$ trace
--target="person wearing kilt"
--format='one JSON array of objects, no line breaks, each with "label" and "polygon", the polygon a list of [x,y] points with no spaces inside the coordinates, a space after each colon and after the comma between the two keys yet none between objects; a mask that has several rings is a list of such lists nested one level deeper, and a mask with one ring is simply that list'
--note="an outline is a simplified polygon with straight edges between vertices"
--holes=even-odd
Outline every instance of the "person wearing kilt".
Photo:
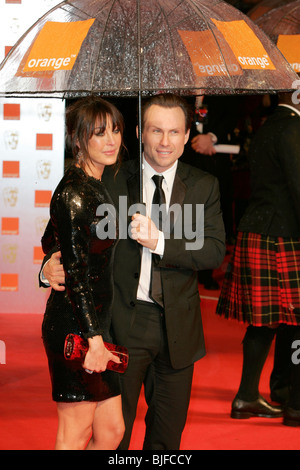
[{"label": "person wearing kilt", "polygon": [[[237,237],[231,261],[228,266],[217,307],[217,314],[229,319],[235,319],[246,324],[247,328],[243,342],[243,365],[241,381],[237,394],[232,403],[231,417],[237,419],[255,417],[277,417],[284,416],[283,424],[300,427],[300,364],[292,360],[294,347],[300,339],[300,143],[300,104],[295,104],[295,97],[288,93],[278,95],[278,105],[253,138],[249,153],[252,189],[248,205],[239,225]],[[260,376],[273,340],[276,335],[274,365],[270,382],[272,399],[278,402],[281,406],[274,406],[266,401],[259,393]]]}]

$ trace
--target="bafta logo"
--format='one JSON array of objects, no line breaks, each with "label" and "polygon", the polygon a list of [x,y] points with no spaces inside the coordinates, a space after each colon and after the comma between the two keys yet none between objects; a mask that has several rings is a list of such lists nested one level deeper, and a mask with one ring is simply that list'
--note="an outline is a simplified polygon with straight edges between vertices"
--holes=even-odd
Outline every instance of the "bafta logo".
[{"label": "bafta logo", "polygon": [[14,35],[19,34],[20,26],[20,19],[16,17],[12,17],[14,18],[11,18],[9,27],[11,31]]},{"label": "bafta logo", "polygon": [[0,340],[0,364],[6,364],[6,346],[4,341]]},{"label": "bafta logo", "polygon": [[2,247],[2,253],[3,261],[8,263],[13,264],[16,262],[18,246],[15,244],[4,244]]},{"label": "bafta logo", "polygon": [[43,234],[45,230],[46,226],[48,222],[48,217],[38,216],[35,220],[36,233],[38,237],[41,237]]},{"label": "bafta logo", "polygon": [[18,131],[11,131],[7,130],[9,131],[5,131],[4,135],[5,145],[8,150],[16,150],[18,146],[19,140],[19,135]]},{"label": "bafta logo", "polygon": [[51,171],[51,161],[49,160],[41,160],[37,161],[37,170],[38,178],[41,179],[47,179],[50,177]]},{"label": "bafta logo", "polygon": [[45,6],[46,4],[47,9],[50,9],[51,7],[56,5],[57,4],[57,0],[44,0]]},{"label": "bafta logo", "polygon": [[7,187],[3,189],[3,196],[4,202],[6,207],[15,207],[18,201],[18,188]]},{"label": "bafta logo", "polygon": [[38,104],[38,114],[39,118],[45,121],[45,122],[49,122],[51,118],[52,114],[52,104]]}]

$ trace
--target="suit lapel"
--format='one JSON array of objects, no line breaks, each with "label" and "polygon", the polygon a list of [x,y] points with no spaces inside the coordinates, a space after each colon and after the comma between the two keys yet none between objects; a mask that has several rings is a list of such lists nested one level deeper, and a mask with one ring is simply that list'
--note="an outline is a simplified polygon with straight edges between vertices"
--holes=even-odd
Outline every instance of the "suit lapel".
[{"label": "suit lapel", "polygon": [[137,203],[139,196],[139,172],[138,170],[130,176],[127,181],[128,194],[129,200],[129,206],[130,206]]},{"label": "suit lapel", "polygon": [[[128,208],[133,205],[137,204],[137,203],[139,199],[140,176],[139,171],[139,166],[137,166],[137,169],[129,176],[127,180],[128,200]],[[140,256],[142,256],[142,252],[143,248],[141,244],[136,243]],[[129,218],[128,219],[128,227],[131,221],[131,217]]]},{"label": "suit lapel", "polygon": [[178,204],[182,205],[185,197],[186,191],[186,186],[183,182],[178,173],[176,173],[173,185],[172,193],[171,195],[170,206],[174,204]]},{"label": "suit lapel", "polygon": [[[178,162],[178,166],[174,180],[173,186],[170,203],[170,207],[176,204],[182,206],[186,193],[186,186],[182,178],[183,178],[182,169],[180,162]],[[175,224],[179,215],[179,211],[174,211],[172,216],[170,220],[170,232],[172,233]]]}]

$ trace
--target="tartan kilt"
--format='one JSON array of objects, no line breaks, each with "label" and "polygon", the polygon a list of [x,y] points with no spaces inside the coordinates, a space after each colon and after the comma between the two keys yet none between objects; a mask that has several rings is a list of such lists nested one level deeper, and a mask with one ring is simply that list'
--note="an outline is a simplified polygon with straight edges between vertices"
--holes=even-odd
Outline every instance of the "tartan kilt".
[{"label": "tartan kilt", "polygon": [[282,323],[290,325],[300,325],[300,239],[273,237],[251,233],[239,232],[231,261],[228,266],[222,287],[216,313],[227,318],[237,319],[238,321],[256,326],[277,326]]}]

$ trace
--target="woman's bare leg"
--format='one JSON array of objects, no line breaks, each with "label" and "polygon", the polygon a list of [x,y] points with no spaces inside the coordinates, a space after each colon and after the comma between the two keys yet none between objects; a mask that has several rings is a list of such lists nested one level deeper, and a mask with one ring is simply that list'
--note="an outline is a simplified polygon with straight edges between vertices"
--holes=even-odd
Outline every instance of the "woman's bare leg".
[{"label": "woman's bare leg", "polygon": [[122,411],[121,396],[119,395],[98,403],[95,412],[93,424],[93,431],[92,436],[87,447],[87,450],[113,450],[117,448],[123,437],[125,428],[124,424]]},{"label": "woman's bare leg", "polygon": [[58,419],[58,427],[55,450],[92,450],[113,450],[117,448],[124,434],[124,424],[122,412],[121,395],[107,399],[98,403],[91,402],[57,403]]},{"label": "woman's bare leg", "polygon": [[85,447],[91,435],[95,411],[98,403],[88,402],[76,402],[74,403],[57,403],[58,421],[58,428],[55,447],[55,450],[83,450]]}]

